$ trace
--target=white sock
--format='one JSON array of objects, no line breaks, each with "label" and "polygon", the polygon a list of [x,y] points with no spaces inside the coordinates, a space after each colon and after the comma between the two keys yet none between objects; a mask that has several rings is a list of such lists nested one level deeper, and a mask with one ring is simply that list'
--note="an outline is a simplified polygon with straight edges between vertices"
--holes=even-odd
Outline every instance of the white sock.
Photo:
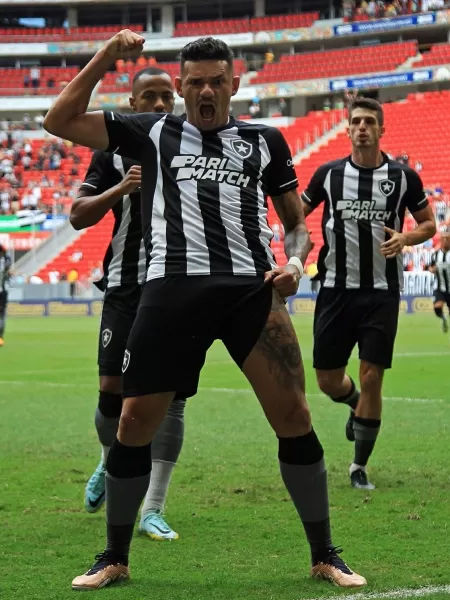
[{"label": "white sock", "polygon": [[352,473],[353,473],[358,470],[362,470],[362,471],[366,472],[366,466],[363,466],[352,463],[349,469],[349,474],[352,475]]},{"label": "white sock", "polygon": [[163,511],[173,470],[175,465],[174,463],[158,460],[154,460],[152,463],[152,468],[149,487],[142,507],[141,514],[143,518],[146,513],[158,510]]},{"label": "white sock", "polygon": [[108,446],[103,446],[102,444],[102,462],[104,467],[106,467],[106,464],[110,449],[110,447]]}]

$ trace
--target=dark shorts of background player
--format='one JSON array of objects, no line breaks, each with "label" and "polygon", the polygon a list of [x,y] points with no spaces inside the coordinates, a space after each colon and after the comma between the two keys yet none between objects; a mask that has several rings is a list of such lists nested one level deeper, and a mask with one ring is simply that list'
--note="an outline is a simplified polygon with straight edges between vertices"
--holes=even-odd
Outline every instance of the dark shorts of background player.
[{"label": "dark shorts of background player", "polygon": [[448,306],[448,307],[450,311],[450,294],[448,294],[439,290],[435,290],[434,292],[433,303],[442,302]]},{"label": "dark shorts of background player", "polygon": [[360,359],[387,369],[391,368],[398,321],[400,299],[399,293],[384,290],[364,289],[351,290],[332,288],[322,288],[318,294],[315,311],[314,324],[314,369],[331,370],[346,367],[354,347],[358,344]]},{"label": "dark shorts of background player", "polygon": [[8,301],[8,292],[6,291],[0,291],[0,312],[6,312],[6,308]]},{"label": "dark shorts of background player", "polygon": [[99,336],[98,356],[99,376],[122,376],[122,369],[127,341],[136,315],[143,288],[140,284],[107,288],[104,298]]},{"label": "dark shorts of background player", "polygon": [[154,279],[146,283],[136,319],[129,338],[124,364],[123,385],[123,397],[132,397],[164,392],[176,391],[177,396],[186,398],[196,395],[200,372],[204,364],[207,351],[216,338],[222,340],[232,358],[240,368],[258,340],[266,322],[272,305],[272,286],[263,283],[263,276],[187,276],[181,275]]}]

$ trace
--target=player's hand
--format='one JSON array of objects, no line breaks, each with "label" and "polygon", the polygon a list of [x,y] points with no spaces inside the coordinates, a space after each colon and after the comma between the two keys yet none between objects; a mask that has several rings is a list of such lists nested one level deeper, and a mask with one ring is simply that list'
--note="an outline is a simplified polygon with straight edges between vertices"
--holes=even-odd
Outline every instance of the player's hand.
[{"label": "player's hand", "polygon": [[137,58],[142,51],[145,40],[142,36],[128,29],[124,29],[113,36],[104,46],[106,52],[114,59],[120,59]]},{"label": "player's hand", "polygon": [[392,237],[387,241],[383,242],[380,247],[381,254],[387,258],[393,258],[401,253],[406,244],[406,237],[404,233],[398,232],[390,228],[384,226],[384,231]]},{"label": "player's hand", "polygon": [[120,185],[120,190],[123,195],[127,195],[131,193],[136,191],[141,185],[141,166],[135,165],[130,168]]},{"label": "player's hand", "polygon": [[277,290],[282,297],[286,298],[297,293],[300,280],[300,273],[296,266],[288,263],[285,267],[279,267],[265,273],[264,278],[264,283],[268,283],[272,282],[273,287]]}]

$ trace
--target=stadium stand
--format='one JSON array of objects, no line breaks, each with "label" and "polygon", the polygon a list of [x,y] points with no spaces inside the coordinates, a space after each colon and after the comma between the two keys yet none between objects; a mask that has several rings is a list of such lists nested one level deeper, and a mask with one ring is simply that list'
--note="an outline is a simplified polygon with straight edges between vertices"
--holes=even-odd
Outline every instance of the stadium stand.
[{"label": "stadium stand", "polygon": [[174,32],[174,37],[178,37],[202,35],[211,35],[235,33],[246,32],[255,32],[267,30],[285,29],[303,27],[311,27],[315,21],[319,18],[319,13],[316,12],[312,13],[304,13],[285,15],[258,17],[247,19],[237,19],[191,22],[192,21],[178,23]]},{"label": "stadium stand", "polygon": [[450,44],[444,43],[446,44],[436,44],[432,46],[429,52],[423,54],[420,58],[420,55],[415,62],[414,66],[422,66],[424,67],[438,65],[442,65],[450,63]]},{"label": "stadium stand", "polygon": [[408,58],[413,57],[417,54],[417,43],[412,41],[357,48],[348,48],[340,50],[336,50],[287,55],[282,55],[278,63],[265,64],[263,69],[251,80],[251,84],[259,84],[293,80],[301,80],[362,73],[389,71],[393,70],[405,62]]},{"label": "stadium stand", "polygon": [[[111,35],[117,32],[117,25],[105,25],[97,27],[82,27],[60,28],[51,27],[41,28],[22,27],[18,28],[0,28],[0,38],[3,43],[15,43],[44,42],[63,42],[104,40],[109,39]],[[144,30],[143,26],[138,24],[128,26],[134,31],[139,32]]]},{"label": "stadium stand", "polygon": [[66,84],[74,78],[79,71],[79,67],[46,67],[16,68],[0,68],[0,96],[49,95],[57,95]]}]

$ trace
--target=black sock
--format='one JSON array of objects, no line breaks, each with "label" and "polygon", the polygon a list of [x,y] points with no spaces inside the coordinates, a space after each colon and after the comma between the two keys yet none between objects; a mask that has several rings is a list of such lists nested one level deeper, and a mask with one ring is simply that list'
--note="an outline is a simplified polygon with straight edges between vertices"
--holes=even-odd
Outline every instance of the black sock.
[{"label": "black sock", "polygon": [[443,307],[434,307],[434,311],[437,317],[445,321],[446,320],[445,316],[443,312]]},{"label": "black sock", "polygon": [[344,396],[335,398],[331,398],[334,402],[339,403],[343,403],[349,405],[355,411],[359,400],[360,392],[356,388],[355,382],[350,377],[351,384],[351,388],[348,394]]},{"label": "black sock", "polygon": [[279,438],[279,455],[281,475],[301,519],[311,549],[312,563],[315,564],[328,554],[328,549],[332,546],[327,487],[327,475],[323,455],[323,449],[313,429],[312,430],[307,435],[291,438]]},{"label": "black sock", "polygon": [[99,391],[99,401],[95,416],[95,424],[99,440],[102,445],[106,447],[110,447],[116,438],[119,424],[122,407],[122,398],[121,394],[115,394],[103,391]]},{"label": "black sock", "polygon": [[375,419],[367,419],[355,416],[354,419],[355,445],[355,452],[354,463],[361,466],[366,466],[374,448],[381,424],[381,420]]},{"label": "black sock", "polygon": [[151,445],[137,447],[125,446],[116,439],[112,446],[107,460],[106,489],[107,550],[127,566],[129,549],[133,534],[134,526],[141,503],[147,491],[150,480],[151,464]]}]

